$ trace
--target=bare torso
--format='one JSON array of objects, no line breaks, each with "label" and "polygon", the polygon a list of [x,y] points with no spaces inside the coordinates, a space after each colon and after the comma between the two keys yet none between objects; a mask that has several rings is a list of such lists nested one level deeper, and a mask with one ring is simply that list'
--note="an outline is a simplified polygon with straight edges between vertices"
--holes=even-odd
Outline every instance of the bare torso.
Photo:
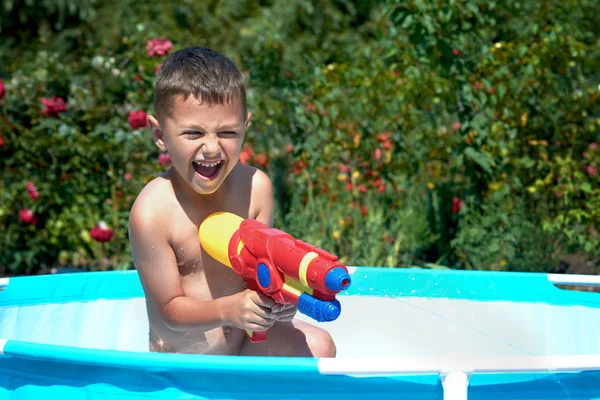
[{"label": "bare torso", "polygon": [[[243,165],[236,173],[232,172],[231,180],[226,185],[236,186],[235,193],[210,204],[188,204],[175,196],[168,173],[164,178],[158,178],[148,186],[148,196],[160,196],[156,206],[169,208],[169,232],[165,232],[170,238],[170,245],[175,255],[182,285],[186,296],[202,300],[209,300],[238,293],[244,289],[244,281],[229,268],[216,261],[202,250],[198,237],[199,224],[210,214],[217,211],[229,211],[245,218],[251,217],[250,195],[244,195],[244,190],[250,192],[252,176],[251,171]],[[190,330],[186,332],[172,330],[163,321],[152,301],[146,300],[150,331],[149,335],[151,351],[181,353],[223,354],[230,355],[238,353],[245,340],[244,332],[233,326],[226,326],[203,332]]]}]

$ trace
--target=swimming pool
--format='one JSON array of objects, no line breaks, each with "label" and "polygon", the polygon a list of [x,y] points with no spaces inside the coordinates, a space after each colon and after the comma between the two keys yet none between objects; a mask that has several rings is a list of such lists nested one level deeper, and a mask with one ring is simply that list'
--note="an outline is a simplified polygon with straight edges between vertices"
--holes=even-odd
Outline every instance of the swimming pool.
[{"label": "swimming pool", "polygon": [[555,282],[580,281],[598,285],[597,277],[558,276],[546,274],[353,267],[351,288],[338,296],[342,306],[342,314],[336,321],[320,323],[332,333],[338,349],[337,359],[275,358],[158,354],[148,352],[148,326],[142,289],[135,271],[62,274],[4,279],[5,290],[0,291],[0,399],[62,398],[81,399],[181,398],[192,399],[449,399],[600,399],[600,294],[563,290],[554,286]]}]

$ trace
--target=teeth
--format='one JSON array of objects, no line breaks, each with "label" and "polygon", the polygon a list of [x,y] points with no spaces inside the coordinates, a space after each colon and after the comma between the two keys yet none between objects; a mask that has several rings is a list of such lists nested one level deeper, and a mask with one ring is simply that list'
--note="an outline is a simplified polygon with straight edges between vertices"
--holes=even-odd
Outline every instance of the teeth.
[{"label": "teeth", "polygon": [[220,164],[220,161],[215,163],[210,163],[198,162],[199,165],[206,167],[214,167]]}]

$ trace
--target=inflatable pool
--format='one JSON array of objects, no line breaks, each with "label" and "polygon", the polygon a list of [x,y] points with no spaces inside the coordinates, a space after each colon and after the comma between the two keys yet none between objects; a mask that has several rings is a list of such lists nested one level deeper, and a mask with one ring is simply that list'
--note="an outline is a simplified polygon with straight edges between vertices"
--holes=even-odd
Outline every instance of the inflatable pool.
[{"label": "inflatable pool", "polygon": [[152,353],[148,351],[148,326],[142,289],[135,271],[61,274],[0,279],[0,350],[0,399],[253,399],[600,399],[600,294],[560,289],[555,285],[572,283],[600,285],[599,277],[522,273],[352,267],[352,287],[339,295],[342,313],[336,321],[320,323],[328,328],[337,343],[338,357],[334,359],[237,357]]}]

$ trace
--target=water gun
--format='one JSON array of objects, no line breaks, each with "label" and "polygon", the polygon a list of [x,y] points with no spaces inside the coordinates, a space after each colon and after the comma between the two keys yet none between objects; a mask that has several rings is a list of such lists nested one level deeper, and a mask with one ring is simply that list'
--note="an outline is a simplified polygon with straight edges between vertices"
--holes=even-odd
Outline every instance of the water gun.
[{"label": "water gun", "polygon": [[[231,268],[247,282],[249,288],[268,296],[278,303],[295,305],[299,312],[321,322],[336,320],[341,312],[340,302],[335,298],[336,294],[350,286],[351,279],[346,266],[339,262],[337,256],[304,242],[294,239],[291,235],[266,225],[255,219],[244,219],[234,213],[218,212],[208,216],[201,224],[199,230],[199,239],[202,247],[210,256],[224,265]],[[255,332],[245,331],[251,342],[261,342],[267,339],[267,331]]]}]

